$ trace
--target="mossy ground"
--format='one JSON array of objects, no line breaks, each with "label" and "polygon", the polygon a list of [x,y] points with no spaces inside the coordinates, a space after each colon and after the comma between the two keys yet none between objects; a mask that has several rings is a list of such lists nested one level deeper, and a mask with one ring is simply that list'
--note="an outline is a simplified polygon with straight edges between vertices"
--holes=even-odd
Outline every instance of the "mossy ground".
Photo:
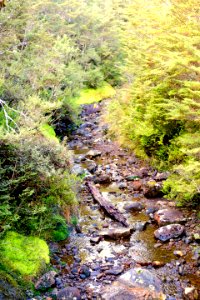
[{"label": "mossy ground", "polygon": [[27,237],[22,235],[11,231],[6,234],[5,238],[2,239],[0,243],[0,253],[1,263],[7,270],[12,271],[21,276],[25,278],[28,277],[33,277],[40,273],[45,267],[49,262],[49,250],[48,246],[46,242],[37,237]]},{"label": "mossy ground", "polygon": [[86,104],[90,104],[101,101],[102,100],[108,98],[112,98],[116,93],[115,89],[109,84],[105,82],[101,87],[94,89],[90,88],[82,90],[79,97],[73,97],[75,98],[71,99],[71,102],[75,102],[73,103],[78,106],[81,105]]}]

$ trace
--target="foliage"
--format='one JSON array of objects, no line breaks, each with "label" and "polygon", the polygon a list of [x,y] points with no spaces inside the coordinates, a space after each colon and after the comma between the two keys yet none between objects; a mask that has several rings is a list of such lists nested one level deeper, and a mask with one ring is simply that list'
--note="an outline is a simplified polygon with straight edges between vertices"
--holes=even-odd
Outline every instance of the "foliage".
[{"label": "foliage", "polygon": [[49,262],[49,250],[46,242],[36,237],[26,237],[15,232],[10,231],[6,234],[5,238],[1,240],[0,244],[0,248],[1,264],[5,266],[6,268],[11,270],[19,274],[23,277],[35,277],[38,273],[42,271]]},{"label": "foliage", "polygon": [[[199,200],[200,194],[199,162],[200,157],[199,130],[200,111],[199,98],[199,79],[200,71],[199,32],[200,26],[199,17],[199,3],[195,0],[185,1],[173,0],[169,2],[164,2],[159,0],[145,1],[133,0],[124,11],[125,26],[123,28],[123,40],[124,48],[127,54],[127,71],[129,78],[133,78],[131,87],[124,91],[124,95],[111,104],[109,117],[112,121],[112,132],[122,136],[122,141],[132,141],[131,146],[139,155],[150,159],[154,164],[163,168],[171,168],[172,174],[165,184],[165,191],[170,198],[176,199],[180,203],[194,204]],[[116,129],[115,125],[117,114],[121,117]]]}]

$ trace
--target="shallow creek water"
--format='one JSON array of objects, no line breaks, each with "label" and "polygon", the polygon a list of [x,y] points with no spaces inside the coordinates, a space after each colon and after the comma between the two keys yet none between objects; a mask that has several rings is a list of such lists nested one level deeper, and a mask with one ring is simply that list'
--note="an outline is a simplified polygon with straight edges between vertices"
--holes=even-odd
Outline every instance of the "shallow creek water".
[{"label": "shallow creek water", "polygon": [[[94,200],[83,183],[82,190],[80,194],[79,226],[82,228],[80,234],[73,230],[68,240],[64,241],[59,244],[59,248],[62,252],[64,248],[76,248],[76,253],[71,253],[65,250],[59,257],[61,261],[67,264],[68,268],[62,270],[61,274],[70,274],[70,268],[76,267],[76,257],[80,258],[81,264],[85,264],[93,270],[90,277],[76,284],[82,289],[83,299],[100,299],[100,291],[103,286],[110,283],[118,277],[116,276],[111,276],[105,279],[98,278],[99,272],[102,266],[124,266],[124,270],[139,265],[153,269],[163,283],[163,289],[168,299],[184,299],[183,294],[184,288],[192,285],[198,289],[200,285],[199,273],[199,268],[193,269],[194,260],[192,258],[192,252],[193,246],[183,242],[182,239],[163,244],[155,240],[154,236],[154,232],[158,227],[154,221],[149,217],[144,208],[141,212],[128,213],[122,208],[127,201],[137,201],[143,203],[147,208],[158,204],[162,207],[166,207],[166,200],[159,198],[149,200],[145,198],[141,191],[132,191],[128,188],[120,189],[117,181],[114,180],[110,183],[99,183],[97,186],[103,197],[116,206],[126,217],[130,226],[136,223],[145,224],[144,228],[134,231],[130,238],[117,240],[103,239],[98,244],[91,244],[90,238],[98,236],[98,232],[105,228],[110,227],[119,228],[121,225],[109,218]],[[89,130],[93,137],[77,133],[75,133],[84,146],[71,146],[75,159],[82,155],[86,155],[89,149],[102,149],[103,145],[107,150],[108,146],[112,148],[112,142],[104,138],[99,121],[100,115],[98,111],[85,116],[83,122],[90,122],[94,125],[94,130]],[[126,168],[127,158],[133,154],[126,152],[125,155],[114,153],[106,154],[102,151],[102,156],[92,159],[101,170],[109,170],[109,165],[113,164],[117,165],[120,170],[111,170],[114,173],[126,174],[128,167]],[[174,254],[175,250],[185,251],[185,255],[179,258]],[[87,166],[85,160],[78,163],[81,168],[86,169]],[[84,292],[89,286],[94,293],[89,295]],[[192,212],[183,211],[189,220]],[[66,275],[66,282],[70,283],[70,276]],[[71,283],[77,279],[71,276]],[[157,262],[158,266],[153,266],[153,262]],[[125,171],[121,171],[124,167]],[[114,145],[113,149],[116,150]]]}]

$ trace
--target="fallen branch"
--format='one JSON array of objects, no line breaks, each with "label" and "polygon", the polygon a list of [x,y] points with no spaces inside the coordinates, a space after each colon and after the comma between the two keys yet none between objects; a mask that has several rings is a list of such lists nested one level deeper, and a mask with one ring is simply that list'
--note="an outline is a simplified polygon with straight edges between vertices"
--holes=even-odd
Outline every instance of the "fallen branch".
[{"label": "fallen branch", "polygon": [[107,213],[108,215],[114,219],[119,222],[126,227],[128,227],[129,226],[126,220],[126,219],[120,211],[108,201],[104,198],[100,192],[95,186],[93,183],[88,181],[86,184],[93,197]]}]

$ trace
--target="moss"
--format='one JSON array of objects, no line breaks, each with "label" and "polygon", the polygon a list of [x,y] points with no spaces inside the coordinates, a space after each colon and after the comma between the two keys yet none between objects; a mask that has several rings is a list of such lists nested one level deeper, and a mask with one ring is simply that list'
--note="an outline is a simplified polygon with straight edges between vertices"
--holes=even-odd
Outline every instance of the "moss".
[{"label": "moss", "polygon": [[2,265],[7,269],[11,270],[25,278],[26,277],[34,277],[46,266],[44,265],[49,263],[49,251],[48,246],[46,242],[36,237],[27,237],[22,235],[15,232],[9,231],[6,235],[4,239],[0,243],[0,256]]},{"label": "moss", "polygon": [[53,240],[58,242],[59,241],[65,240],[69,235],[69,232],[67,227],[62,225],[59,225],[57,229],[53,231]]},{"label": "moss", "polygon": [[102,86],[96,89],[92,89],[92,88],[82,90],[79,97],[74,97],[76,98],[71,99],[71,101],[78,105],[89,104],[93,103],[98,102],[104,99],[113,97],[116,93],[115,89],[110,85],[108,83],[104,83]]},{"label": "moss", "polygon": [[56,138],[56,134],[53,127],[46,123],[42,125],[41,125],[39,129],[43,136],[47,138],[48,139],[52,140],[59,143],[59,141],[57,137]]}]

